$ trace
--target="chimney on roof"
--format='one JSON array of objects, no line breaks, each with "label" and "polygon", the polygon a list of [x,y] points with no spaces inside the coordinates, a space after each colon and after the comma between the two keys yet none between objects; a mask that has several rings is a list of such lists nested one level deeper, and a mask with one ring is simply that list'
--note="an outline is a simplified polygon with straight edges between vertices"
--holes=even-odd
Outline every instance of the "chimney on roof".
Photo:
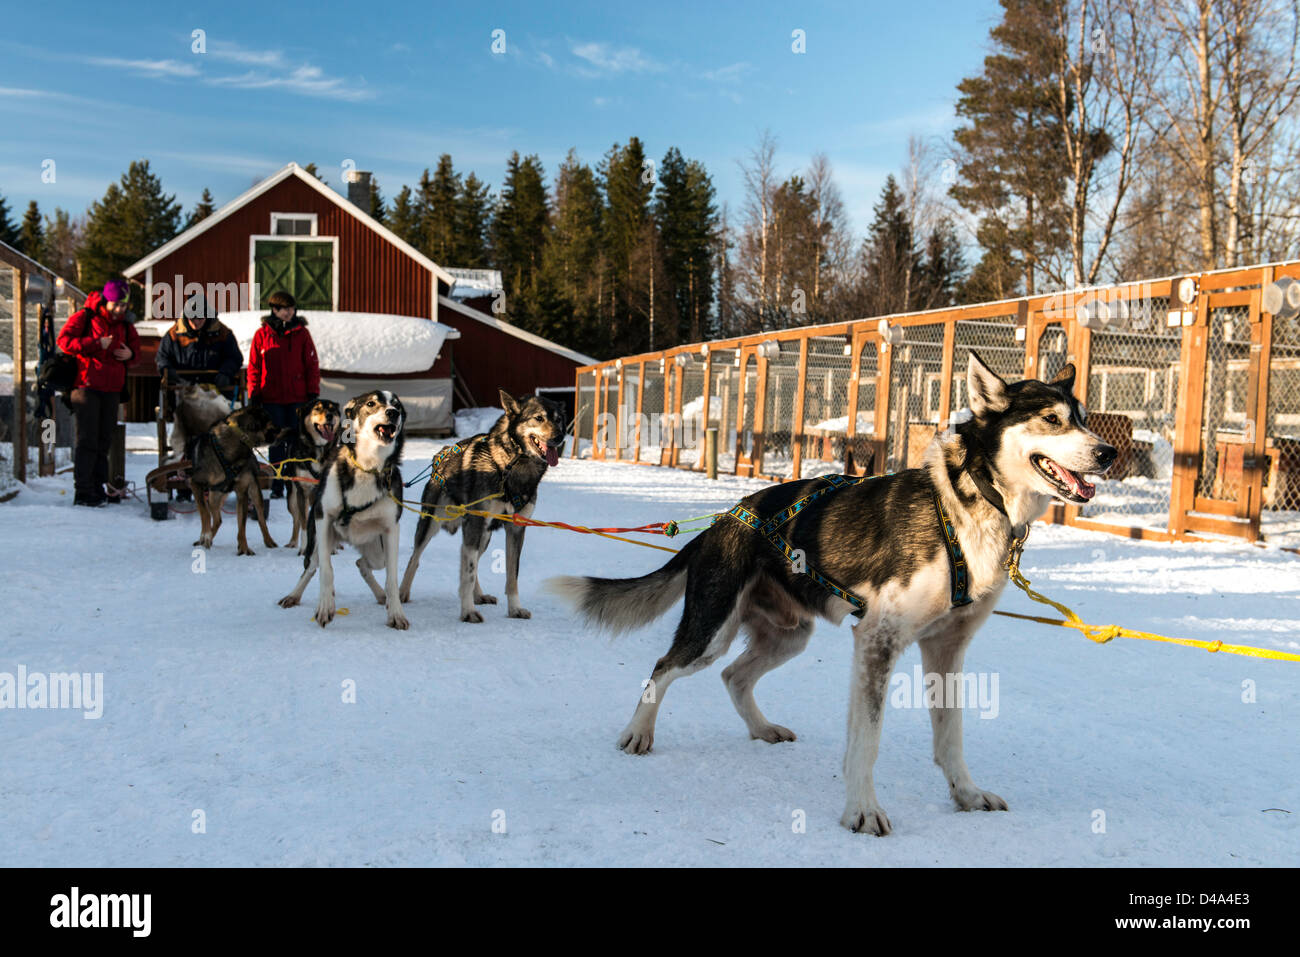
[{"label": "chimney on roof", "polygon": [[364,211],[368,213],[370,209],[371,197],[371,179],[372,175],[370,171],[351,170],[346,173],[346,179],[348,186],[348,200]]}]

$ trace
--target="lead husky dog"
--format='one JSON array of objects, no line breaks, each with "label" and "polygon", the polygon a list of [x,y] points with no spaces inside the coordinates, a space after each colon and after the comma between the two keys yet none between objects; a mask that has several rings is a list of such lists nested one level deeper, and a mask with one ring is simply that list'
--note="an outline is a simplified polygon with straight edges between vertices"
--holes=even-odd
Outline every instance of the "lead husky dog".
[{"label": "lead husky dog", "polygon": [[[807,571],[816,570],[866,602],[855,626],[845,771],[847,803],[840,823],[851,830],[887,835],[892,827],[877,798],[873,778],[888,684],[895,662],[909,644],[919,642],[925,673],[960,675],[965,648],[992,610],[1008,579],[1004,566],[1013,545],[1054,498],[1081,505],[1096,493],[1084,475],[1109,470],[1117,451],[1084,427],[1086,412],[1072,394],[1075,371],[1069,364],[1049,383],[1029,380],[1008,385],[971,352],[967,375],[972,417],[939,437],[930,447],[923,466],[826,493],[780,529]],[[742,625],[750,637],[748,648],[721,673],[733,703],[753,737],[772,742],[795,740],[792,731],[769,721],[756,705],[752,690],[760,677],[804,650],[818,615],[838,625],[856,607],[801,572],[754,529],[728,514],[656,571],[635,579],[552,578],[551,587],[572,602],[585,620],[616,632],[640,627],[661,616],[684,593],[685,608],[670,651],[656,663],[651,676],[653,694],[645,695],[616,743],[628,753],[643,754],[651,749],[657,712],[670,683],[705,667],[724,654]],[[961,709],[944,700],[930,710],[935,761],[943,770],[951,795],[961,809],[1007,810],[1004,799],[975,785],[962,754]],[[819,486],[816,479],[768,487],[742,502],[757,516],[773,517]],[[956,569],[936,507],[936,497],[951,520],[967,566],[969,603],[957,605]]]},{"label": "lead husky dog", "polygon": [[[414,549],[401,583],[400,599],[407,602],[421,555],[439,528],[453,535],[463,526],[459,587],[462,622],[480,623],[484,620],[474,605],[497,603],[497,597],[483,593],[477,577],[478,562],[497,526],[506,526],[506,594],[509,617],[527,619],[532,614],[518,603],[518,572],[525,527],[505,521],[513,514],[530,517],[536,504],[538,486],[548,467],[558,465],[558,454],[564,438],[564,409],[559,403],[534,395],[517,399],[500,389],[499,396],[504,412],[488,433],[456,444],[434,459],[434,471],[422,492],[422,514],[417,525]],[[500,513],[500,519],[469,515],[456,519],[445,507],[472,504],[478,510]]]},{"label": "lead husky dog", "polygon": [[[374,391],[352,398],[343,411],[347,423],[339,443],[326,453],[307,525],[307,546],[303,573],[294,589],[278,603],[287,608],[298,604],[309,581],[319,568],[321,574],[320,595],[314,620],[323,628],[336,616],[332,557],[337,542],[349,542],[362,553],[355,564],[379,603],[387,605],[388,625],[399,630],[410,627],[398,596],[398,522],[403,506],[393,498],[403,489],[399,466],[404,438],[405,411],[398,397],[390,391]],[[386,573],[385,589],[380,588],[372,572],[382,566]]]}]

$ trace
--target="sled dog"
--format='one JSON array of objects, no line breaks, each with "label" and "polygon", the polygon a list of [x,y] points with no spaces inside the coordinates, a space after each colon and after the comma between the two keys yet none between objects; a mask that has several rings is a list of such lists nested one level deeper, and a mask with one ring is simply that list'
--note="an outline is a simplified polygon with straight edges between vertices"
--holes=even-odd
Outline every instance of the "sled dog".
[{"label": "sled dog", "polygon": [[194,545],[209,549],[222,522],[222,505],[227,494],[233,490],[236,494],[238,555],[254,555],[245,538],[248,503],[251,498],[264,544],[269,548],[277,547],[267,528],[255,448],[276,441],[281,433],[265,410],[254,405],[230,413],[204,433],[192,440],[192,466],[189,477],[190,487],[200,515],[202,533]]},{"label": "sled dog", "polygon": [[[332,556],[337,542],[351,543],[361,554],[356,566],[378,602],[387,606],[387,625],[400,630],[410,627],[398,596],[398,522],[403,508],[393,497],[400,497],[403,486],[399,466],[404,438],[405,411],[398,397],[390,391],[373,391],[350,399],[344,410],[344,429],[335,446],[326,453],[308,517],[304,571],[293,590],[278,602],[283,608],[297,606],[306,587],[319,568],[321,579],[315,622],[325,628],[336,614]],[[385,568],[385,588],[380,588],[372,571]]]},{"label": "sled dog", "polygon": [[[287,482],[286,503],[293,521],[292,536],[286,547],[297,548],[300,555],[306,552],[306,530],[313,494],[313,485],[303,479],[319,480],[326,454],[335,446],[339,438],[340,408],[335,401],[319,398],[310,404],[305,404],[299,409],[297,434],[289,449],[288,460],[282,469],[282,476],[293,480]],[[303,546],[299,546],[299,531],[303,532]]]},{"label": "sled dog", "polygon": [[[847,744],[843,767],[848,796],[840,823],[854,832],[888,835],[892,826],[877,796],[873,776],[891,672],[901,652],[918,642],[925,673],[961,674],[966,646],[992,610],[1008,580],[1006,562],[1052,499],[1083,505],[1096,493],[1087,476],[1105,474],[1118,452],[1085,427],[1086,411],[1072,394],[1076,370],[1068,364],[1049,382],[1029,380],[1007,384],[972,352],[966,372],[971,416],[939,436],[927,451],[923,466],[873,478],[834,476],[771,486],[746,498],[659,569],[637,579],[566,577],[549,580],[551,588],[568,599],[587,622],[617,632],[647,625],[684,596],[686,604],[671,647],[652,670],[653,693],[644,695],[616,744],[630,754],[644,754],[653,745],[656,717],[669,685],[722,657],[741,627],[748,633],[748,647],[720,675],[751,737],[775,743],[795,740],[791,730],[768,720],[755,701],[754,688],[761,676],[805,650],[817,616],[837,624],[854,614]],[[934,759],[944,773],[951,797],[961,809],[1007,810],[1003,798],[976,785],[962,755],[962,710],[945,701],[931,708]]]},{"label": "sled dog", "polygon": [[463,527],[459,581],[460,621],[482,623],[483,618],[474,605],[497,603],[497,597],[483,593],[477,576],[478,562],[496,528],[504,524],[506,532],[506,594],[509,618],[530,618],[532,614],[518,603],[518,572],[525,528],[502,520],[469,515],[457,518],[447,512],[446,506],[475,504],[474,509],[509,515],[531,516],[536,503],[539,483],[549,467],[557,465],[565,430],[563,406],[551,400],[531,395],[516,400],[502,389],[500,399],[504,412],[489,432],[441,450],[434,459],[432,473],[422,493],[422,510],[450,520],[438,522],[422,514],[417,525],[414,550],[402,578],[401,601],[409,600],[411,587],[423,552],[439,527],[451,535]]}]

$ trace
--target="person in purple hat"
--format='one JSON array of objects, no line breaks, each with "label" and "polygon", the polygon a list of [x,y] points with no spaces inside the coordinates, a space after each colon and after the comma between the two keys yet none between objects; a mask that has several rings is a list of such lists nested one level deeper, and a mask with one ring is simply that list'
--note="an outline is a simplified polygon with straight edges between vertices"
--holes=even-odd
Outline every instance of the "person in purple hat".
[{"label": "person in purple hat", "polygon": [[76,428],[74,463],[74,505],[98,507],[121,498],[106,494],[104,486],[108,479],[108,457],[128,367],[139,353],[139,337],[128,315],[128,287],[126,281],[114,279],[107,282],[101,291],[90,292],[83,308],[68,318],[57,339],[59,349],[77,358],[78,372],[71,400]]}]

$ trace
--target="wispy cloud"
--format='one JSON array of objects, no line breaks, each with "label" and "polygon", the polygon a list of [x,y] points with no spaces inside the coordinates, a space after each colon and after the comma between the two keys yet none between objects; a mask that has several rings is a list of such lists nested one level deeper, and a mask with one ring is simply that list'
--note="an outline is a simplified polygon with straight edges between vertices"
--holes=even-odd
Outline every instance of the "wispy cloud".
[{"label": "wispy cloud", "polygon": [[712,82],[727,84],[740,83],[748,73],[752,72],[755,68],[752,64],[742,61],[702,73],[703,78]]},{"label": "wispy cloud", "polygon": [[218,61],[238,64],[251,68],[242,74],[204,77],[209,85],[243,89],[278,89],[301,95],[341,100],[353,102],[370,98],[375,94],[351,80],[329,75],[321,68],[306,62],[294,63],[282,49],[251,49],[226,41],[213,41],[207,55]]},{"label": "wispy cloud", "polygon": [[244,89],[280,89],[299,94],[354,102],[371,98],[373,93],[342,78],[328,76],[319,67],[303,65],[291,69],[288,73],[249,71],[244,74],[209,78],[205,81],[210,85]]},{"label": "wispy cloud", "polygon": [[194,63],[183,63],[172,59],[156,60],[139,60],[103,57],[90,57],[89,62],[101,66],[127,70],[137,74],[153,77],[191,77],[198,76],[200,71]]},{"label": "wispy cloud", "polygon": [[596,69],[597,73],[623,73],[658,72],[664,70],[664,66],[633,47],[620,47],[616,48],[600,42],[571,43],[570,52]]}]

